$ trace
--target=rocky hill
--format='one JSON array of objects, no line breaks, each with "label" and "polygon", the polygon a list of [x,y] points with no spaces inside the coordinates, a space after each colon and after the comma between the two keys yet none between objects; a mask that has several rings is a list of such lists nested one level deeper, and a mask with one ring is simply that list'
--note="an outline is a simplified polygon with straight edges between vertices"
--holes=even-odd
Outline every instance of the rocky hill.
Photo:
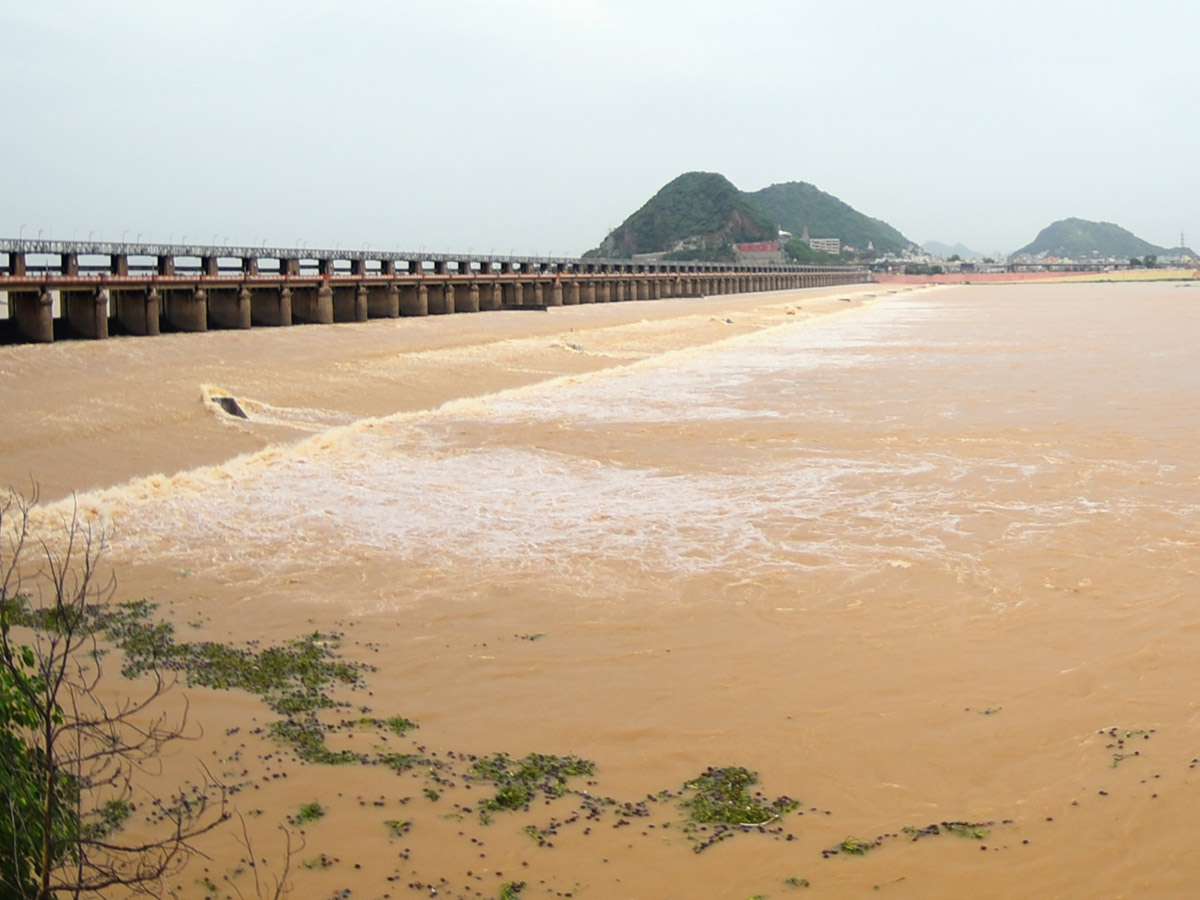
[{"label": "rocky hill", "polygon": [[777,239],[780,227],[795,237],[787,248],[792,257],[803,262],[847,262],[847,257],[830,257],[810,250],[798,240],[806,227],[811,238],[839,238],[844,246],[866,257],[869,246],[878,254],[906,249],[914,244],[885,222],[865,216],[831,195],[803,182],[780,183],[753,193],[741,192],[721,174],[691,171],[667,184],[585,256],[615,258],[626,258],[641,254],[663,254],[666,259],[733,260],[733,244]]},{"label": "rocky hill", "polygon": [[1128,231],[1112,223],[1088,221],[1076,218],[1069,218],[1055,222],[1043,229],[1031,243],[1014,252],[1012,256],[1038,257],[1043,256],[1073,259],[1085,259],[1093,257],[1121,259],[1165,254],[1169,251],[1139,238]]},{"label": "rocky hill", "polygon": [[746,195],[781,227],[799,238],[806,227],[811,238],[839,238],[843,246],[853,248],[861,255],[866,254],[869,246],[879,255],[891,252],[901,252],[914,244],[886,222],[866,216],[834,196],[804,182],[779,183]]},{"label": "rocky hill", "polygon": [[670,182],[605,238],[597,249],[584,255],[608,258],[628,258],[639,254],[664,253],[670,258],[720,259],[732,257],[732,244],[776,239],[777,231],[774,223],[723,176],[715,173],[691,172],[682,175]]}]

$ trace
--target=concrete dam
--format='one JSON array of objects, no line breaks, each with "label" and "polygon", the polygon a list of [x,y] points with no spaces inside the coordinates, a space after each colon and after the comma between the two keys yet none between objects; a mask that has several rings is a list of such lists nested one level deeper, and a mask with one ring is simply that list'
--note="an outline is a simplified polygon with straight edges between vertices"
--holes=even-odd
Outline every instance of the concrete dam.
[{"label": "concrete dam", "polygon": [[866,268],[654,260],[617,260],[364,250],[248,247],[10,239],[0,241],[0,295],[0,337],[6,342],[44,343],[64,339],[102,339],[114,335],[154,336],[164,331],[201,332],[209,329],[314,324],[511,309],[541,310],[563,305],[650,300],[841,285],[871,281]]}]

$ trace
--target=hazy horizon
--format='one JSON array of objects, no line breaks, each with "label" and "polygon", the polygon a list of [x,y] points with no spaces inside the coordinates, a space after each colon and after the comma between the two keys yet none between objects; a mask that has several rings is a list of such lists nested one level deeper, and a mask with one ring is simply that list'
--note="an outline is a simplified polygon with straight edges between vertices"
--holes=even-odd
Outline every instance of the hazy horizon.
[{"label": "hazy horizon", "polygon": [[0,76],[10,102],[10,134],[0,150],[0,236],[196,242],[576,255],[592,247],[676,175],[693,170],[720,172],[745,192],[788,181],[807,181],[919,242],[961,243],[981,253],[1013,252],[1053,221],[1070,217],[1115,223],[1154,244],[1169,248],[1195,229],[1200,186],[1187,177],[1200,129],[1182,103],[1194,69],[1189,44],[1200,10],[1152,0],[1133,18],[1115,3],[926,4],[919,13],[874,0],[850,8],[767,0],[746,10],[623,0],[467,0],[455,4],[360,2],[175,3],[0,0]]}]

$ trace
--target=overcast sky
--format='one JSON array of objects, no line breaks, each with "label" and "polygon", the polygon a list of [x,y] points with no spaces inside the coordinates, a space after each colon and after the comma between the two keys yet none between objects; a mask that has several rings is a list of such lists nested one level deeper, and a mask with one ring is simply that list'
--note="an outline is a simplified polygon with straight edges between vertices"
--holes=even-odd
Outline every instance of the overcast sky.
[{"label": "overcast sky", "polygon": [[919,242],[934,239],[1004,254],[1032,240],[1044,225],[1071,216],[1114,222],[1157,245],[1200,244],[1200,121],[1196,99],[1200,5],[1189,0],[950,2],[763,0],[745,3],[668,0],[127,0],[0,0],[0,236],[208,242],[576,255],[591,248],[670,179],[689,170],[719,171],[745,191],[785,181],[808,181]]}]

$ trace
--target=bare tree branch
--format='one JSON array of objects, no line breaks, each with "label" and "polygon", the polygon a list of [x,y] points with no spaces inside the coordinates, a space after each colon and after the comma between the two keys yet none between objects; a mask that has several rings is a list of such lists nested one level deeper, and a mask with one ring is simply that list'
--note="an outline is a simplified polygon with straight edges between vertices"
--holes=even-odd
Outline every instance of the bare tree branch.
[{"label": "bare tree branch", "polygon": [[[104,533],[80,521],[77,507],[63,517],[59,533],[35,537],[30,514],[38,494],[25,498],[10,490],[0,501],[0,724],[10,737],[0,745],[0,768],[0,835],[5,836],[3,855],[11,854],[13,874],[0,865],[0,895],[47,900],[59,896],[97,896],[115,886],[156,895],[164,881],[197,852],[193,842],[228,819],[227,789],[205,769],[199,783],[165,800],[147,795],[137,778],[155,766],[165,746],[190,737],[187,704],[176,716],[155,708],[176,682],[152,664],[138,696],[117,696],[104,685],[101,664],[103,653],[98,637],[102,610],[116,592],[115,577],[102,574],[100,562],[108,544]],[[137,797],[160,813],[155,834],[124,842],[118,834]]]}]

